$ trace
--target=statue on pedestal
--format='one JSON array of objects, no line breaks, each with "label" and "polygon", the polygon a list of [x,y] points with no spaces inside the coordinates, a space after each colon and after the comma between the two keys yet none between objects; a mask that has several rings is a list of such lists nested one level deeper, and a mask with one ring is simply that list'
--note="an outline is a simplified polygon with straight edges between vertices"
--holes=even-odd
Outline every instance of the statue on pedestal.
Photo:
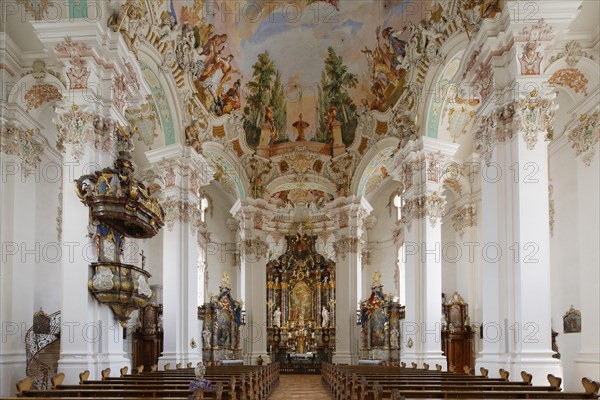
[{"label": "statue on pedestal", "polygon": [[395,326],[390,333],[390,345],[392,349],[397,349],[399,346],[399,332],[397,328]]},{"label": "statue on pedestal", "polygon": [[322,311],[322,328],[328,328],[329,324],[329,312],[325,306],[323,306]]},{"label": "statue on pedestal", "polygon": [[274,311],[273,316],[273,325],[277,327],[281,327],[281,312],[279,307]]},{"label": "statue on pedestal", "polygon": [[202,333],[203,338],[204,342],[204,347],[208,349],[209,348],[211,347],[210,340],[211,342],[211,337],[212,335],[209,329],[204,329],[204,330]]}]

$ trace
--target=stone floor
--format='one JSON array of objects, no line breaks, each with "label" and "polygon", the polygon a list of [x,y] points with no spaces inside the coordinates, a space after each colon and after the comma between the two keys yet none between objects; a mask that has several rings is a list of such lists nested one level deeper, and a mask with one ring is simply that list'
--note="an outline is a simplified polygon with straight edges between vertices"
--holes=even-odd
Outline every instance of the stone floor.
[{"label": "stone floor", "polygon": [[332,400],[333,398],[321,384],[321,375],[310,375],[306,374],[302,375],[288,374],[282,374],[280,377],[280,383],[268,399],[271,400],[289,400],[293,399],[314,400]]}]

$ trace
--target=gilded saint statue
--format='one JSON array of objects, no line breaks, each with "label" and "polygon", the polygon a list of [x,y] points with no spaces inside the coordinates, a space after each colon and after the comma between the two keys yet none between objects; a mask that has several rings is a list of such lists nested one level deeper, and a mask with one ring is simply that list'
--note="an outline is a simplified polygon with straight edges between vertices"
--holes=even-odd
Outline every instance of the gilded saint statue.
[{"label": "gilded saint statue", "polygon": [[378,271],[377,271],[373,273],[372,278],[372,283],[371,287],[373,288],[382,286],[381,278],[382,276],[380,272]]},{"label": "gilded saint statue", "polygon": [[231,287],[230,278],[229,274],[227,272],[223,272],[220,286],[223,288],[229,288]]}]

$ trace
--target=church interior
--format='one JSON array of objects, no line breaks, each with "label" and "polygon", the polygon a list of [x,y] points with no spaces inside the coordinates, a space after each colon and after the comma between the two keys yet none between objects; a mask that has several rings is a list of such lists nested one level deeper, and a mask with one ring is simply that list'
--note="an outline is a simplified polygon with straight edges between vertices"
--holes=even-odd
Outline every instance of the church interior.
[{"label": "church interior", "polygon": [[600,383],[600,190],[598,144],[600,137],[600,1],[594,0],[44,0],[3,0],[0,25],[1,137],[0,397],[46,398],[318,399],[491,398],[598,398]]}]

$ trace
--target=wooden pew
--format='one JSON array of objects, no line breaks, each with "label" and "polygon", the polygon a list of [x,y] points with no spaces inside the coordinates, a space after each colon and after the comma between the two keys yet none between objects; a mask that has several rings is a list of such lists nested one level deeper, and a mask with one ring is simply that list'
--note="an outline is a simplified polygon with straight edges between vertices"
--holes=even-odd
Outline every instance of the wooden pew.
[{"label": "wooden pew", "polygon": [[426,364],[425,369],[409,368],[390,368],[378,366],[336,366],[325,363],[322,368],[322,383],[337,400],[375,400],[399,398],[403,395],[407,398],[519,398],[567,399],[598,398],[599,384],[588,379],[583,383],[585,392],[567,393],[560,390],[561,379],[548,374],[549,386],[532,386],[532,375],[524,371],[521,374],[522,382],[509,382],[506,371],[501,371],[502,378],[490,378],[486,369],[480,369],[482,376],[475,376],[473,369],[465,369],[463,374],[430,370]]},{"label": "wooden pew", "polygon": [[[192,393],[189,389],[190,383],[195,377],[193,368],[181,368],[174,370],[145,372],[141,368],[137,374],[126,375],[126,370],[121,369],[121,377],[110,377],[110,370],[102,370],[102,380],[89,380],[89,370],[80,374],[80,385],[67,385],[61,384],[65,376],[60,374],[53,380],[55,384],[51,390],[32,390],[32,378],[27,378],[21,381],[17,385],[18,396],[33,399],[59,399],[82,398],[131,399],[138,398],[142,399],[151,398],[187,399]],[[266,400],[279,381],[279,363],[262,366],[241,366],[211,367],[207,368],[205,378],[211,381],[213,389],[203,391],[203,399],[236,400]]]}]

